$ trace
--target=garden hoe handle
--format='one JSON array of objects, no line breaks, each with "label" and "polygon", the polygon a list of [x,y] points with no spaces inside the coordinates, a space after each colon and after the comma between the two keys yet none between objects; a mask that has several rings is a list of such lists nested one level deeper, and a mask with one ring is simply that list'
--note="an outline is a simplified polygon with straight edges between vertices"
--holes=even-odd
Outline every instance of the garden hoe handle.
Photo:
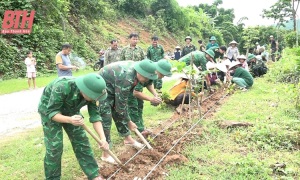
[{"label": "garden hoe handle", "polygon": [[[127,172],[129,172],[129,169],[122,164],[122,163],[113,152],[109,150],[105,150],[118,164],[123,169]],[[100,146],[102,146],[102,143],[98,136],[97,136],[85,125],[81,126],[93,137]]]},{"label": "garden hoe handle", "polygon": [[138,129],[133,130],[135,131],[135,132],[139,137],[146,145],[148,149],[153,149],[151,146],[144,137],[138,130]]}]

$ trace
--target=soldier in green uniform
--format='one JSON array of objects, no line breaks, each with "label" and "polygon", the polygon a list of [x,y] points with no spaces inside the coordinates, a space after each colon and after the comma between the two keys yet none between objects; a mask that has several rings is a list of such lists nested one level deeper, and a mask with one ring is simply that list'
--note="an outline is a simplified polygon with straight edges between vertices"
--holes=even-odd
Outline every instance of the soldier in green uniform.
[{"label": "soldier in green uniform", "polygon": [[[158,44],[158,38],[157,36],[153,36],[152,39],[152,45],[148,47],[147,52],[147,58],[151,60],[152,61],[156,62],[164,58],[164,50],[162,46]],[[162,80],[160,79],[156,79],[158,80],[154,80],[153,84],[155,89],[160,90],[162,87]]]},{"label": "soldier in green uniform", "polygon": [[184,46],[182,50],[181,57],[182,57],[193,51],[196,51],[196,47],[192,44],[191,45],[192,38],[189,36],[188,36],[185,38],[186,46]]},{"label": "soldier in green uniform", "polygon": [[[206,65],[208,61],[213,62],[213,59],[215,55],[213,51],[213,50],[209,49],[211,50],[206,50],[205,52],[197,51],[192,52],[183,57],[179,59],[180,62],[184,62],[187,64],[185,65],[190,65],[190,62],[193,54],[194,60],[193,58],[193,63],[202,71],[206,71],[207,69]],[[207,84],[208,89],[210,92],[210,81],[208,75],[205,77]]]},{"label": "soldier in green uniform", "polygon": [[63,129],[65,130],[70,140],[77,159],[82,169],[89,179],[98,180],[102,179],[98,172],[99,168],[95,159],[86,134],[82,126],[84,122],[82,115],[80,114],[80,110],[83,106],[87,105],[91,123],[103,142],[103,146],[100,148],[107,150],[109,147],[104,134],[100,115],[97,109],[96,102],[107,98],[106,84],[102,77],[97,74],[92,73],[81,77],[76,78],[63,76],[56,79],[46,86],[41,97],[38,108],[38,111],[41,117],[44,134],[44,140],[46,148],[46,152],[44,160],[45,179],[61,179],[61,159],[63,151]]},{"label": "soldier in green uniform", "polygon": [[210,49],[214,51],[215,54],[214,59],[215,64],[216,62],[220,62],[222,59],[223,61],[224,55],[227,49],[226,46],[222,46],[218,47],[219,46],[214,46],[210,48]]},{"label": "soldier in green uniform", "polygon": [[145,57],[145,55],[142,48],[138,46],[137,46],[139,35],[135,33],[131,33],[129,36],[129,38],[130,44],[122,49],[121,54],[121,61],[131,60],[134,61],[140,61],[144,59]]},{"label": "soldier in green uniform", "polygon": [[[150,101],[152,105],[157,105],[161,103],[162,101],[158,94],[155,90],[153,85],[152,80],[151,80],[143,84],[139,83],[134,89],[133,94],[130,95],[128,100],[129,114],[131,119],[137,126],[139,131],[146,137],[151,133],[150,131],[144,128],[144,123],[142,115],[143,111],[143,100]],[[162,59],[157,62],[156,63],[156,72],[158,75],[158,79],[162,79],[165,76],[170,76],[172,75],[171,70],[171,64],[167,61],[169,60]],[[153,96],[147,95],[143,93],[143,89],[145,86],[148,90]]]},{"label": "soldier in green uniform", "polygon": [[216,39],[215,36],[211,36],[210,40],[208,41],[211,41],[207,44],[206,49],[206,50],[210,49],[210,48],[215,46],[218,47],[220,46],[216,43]]},{"label": "soldier in green uniform", "polygon": [[104,55],[104,66],[114,62],[120,61],[121,59],[120,60],[121,54],[121,50],[122,52],[121,48],[118,47],[118,43],[117,40],[113,40],[110,42],[111,46],[111,47],[107,49]]},{"label": "soldier in green uniform", "polygon": [[[124,137],[124,144],[140,149],[144,146],[138,142],[131,137],[130,132],[138,127],[132,122],[128,112],[128,98],[133,92],[133,90],[138,83],[144,83],[150,80],[154,80],[158,78],[157,74],[155,74],[156,66],[154,62],[147,59],[140,61],[136,62],[132,61],[121,61],[110,64],[102,68],[99,73],[104,79],[106,83],[107,87],[108,96],[106,100],[102,103],[99,109],[101,116],[103,120],[103,127],[107,142],[110,144],[111,143],[110,134],[111,129],[112,119],[113,118],[115,124],[118,132],[120,136]],[[109,163],[116,163],[109,154],[104,151],[101,159]]]},{"label": "soldier in green uniform", "polygon": [[268,69],[264,62],[263,62],[261,58],[257,58],[254,54],[249,54],[248,57],[248,62],[250,73],[251,73],[253,77],[259,77],[267,73]]},{"label": "soldier in green uniform", "polygon": [[230,65],[229,70],[232,70],[233,76],[231,81],[236,84],[236,85],[242,89],[242,91],[247,91],[247,88],[250,88],[253,84],[253,78],[251,74],[246,70],[243,68],[241,63],[236,61],[234,62],[232,62],[231,67]]}]

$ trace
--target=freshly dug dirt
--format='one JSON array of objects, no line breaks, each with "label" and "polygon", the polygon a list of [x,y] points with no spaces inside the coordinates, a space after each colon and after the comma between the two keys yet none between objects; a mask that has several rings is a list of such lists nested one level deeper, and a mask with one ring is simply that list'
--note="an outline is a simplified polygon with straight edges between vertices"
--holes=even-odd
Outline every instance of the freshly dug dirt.
[{"label": "freshly dug dirt", "polygon": [[[177,112],[174,112],[174,115],[168,120],[164,122],[157,128],[153,130],[153,134],[158,134],[155,138],[150,141],[150,143],[154,150],[144,149],[134,158],[125,166],[130,169],[130,173],[127,173],[123,170],[121,170],[112,177],[111,176],[118,168],[117,164],[114,166],[102,163],[101,164],[101,173],[105,178],[118,179],[127,179],[142,178],[146,176],[151,170],[174,145],[178,143],[173,149],[163,160],[150,175],[147,179],[163,179],[167,174],[165,169],[166,165],[179,164],[187,162],[188,160],[183,154],[185,144],[194,140],[194,138],[201,136],[202,129],[200,125],[191,131],[188,135],[183,138],[178,142],[179,138],[195,123],[195,121],[191,122],[188,115],[189,111],[188,111],[180,116]],[[201,106],[201,113],[203,114],[215,106],[219,106],[221,104],[216,102],[224,95],[223,91],[222,92],[216,93],[209,98],[204,101]],[[118,156],[123,163],[130,159],[138,151],[130,147],[126,147],[126,149],[118,155]],[[212,115],[214,111],[211,111],[208,116]],[[196,113],[193,118],[199,117]]]}]

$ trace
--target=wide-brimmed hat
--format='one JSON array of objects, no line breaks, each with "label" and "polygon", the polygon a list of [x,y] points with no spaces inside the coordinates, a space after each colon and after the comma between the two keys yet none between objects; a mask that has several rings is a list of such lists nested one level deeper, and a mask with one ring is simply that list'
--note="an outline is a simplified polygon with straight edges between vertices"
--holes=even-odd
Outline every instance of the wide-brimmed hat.
[{"label": "wide-brimmed hat", "polygon": [[208,40],[211,41],[216,41],[217,40],[215,36],[210,36],[212,37]]},{"label": "wide-brimmed hat", "polygon": [[238,61],[240,59],[242,59],[246,60],[247,59],[245,55],[241,55],[237,57]]},{"label": "wide-brimmed hat", "polygon": [[213,51],[214,50],[209,49],[204,52],[207,54],[212,58],[214,58],[215,54]]},{"label": "wide-brimmed hat", "polygon": [[230,66],[232,64],[230,60],[228,59],[227,59],[222,62],[225,66]]},{"label": "wide-brimmed hat", "polygon": [[191,42],[192,40],[193,39],[189,36],[186,36],[185,40],[186,42],[186,39],[190,39]]},{"label": "wide-brimmed hat", "polygon": [[254,44],[258,45],[260,43],[257,42]]},{"label": "wide-brimmed hat", "polygon": [[273,38],[273,35],[270,35],[270,38]]},{"label": "wide-brimmed hat", "polygon": [[238,45],[236,44],[239,44],[237,42],[233,40],[233,41],[230,42],[229,45],[234,44]]},{"label": "wide-brimmed hat", "polygon": [[176,46],[175,49],[181,49],[181,47],[180,46]]},{"label": "wide-brimmed hat", "polygon": [[157,62],[156,63],[156,69],[157,71],[165,76],[169,76],[168,77],[172,76],[172,74],[171,70],[172,66],[170,62],[169,61],[165,59],[162,59]]},{"label": "wide-brimmed hat", "polygon": [[238,65],[241,65],[241,63],[237,61],[233,61],[230,66],[229,69],[229,70]]},{"label": "wide-brimmed hat", "polygon": [[91,73],[86,75],[78,77],[75,79],[75,83],[79,89],[80,91],[93,100],[98,101],[98,100],[101,101],[105,100],[107,98],[106,83],[104,79],[99,75],[95,73]]},{"label": "wide-brimmed hat", "polygon": [[250,60],[254,58],[255,58],[257,57],[253,54],[249,54],[248,56],[248,60]]},{"label": "wide-brimmed hat", "polygon": [[206,66],[207,70],[216,68],[216,65],[218,64],[213,63],[209,61],[209,62],[206,63]]},{"label": "wide-brimmed hat", "polygon": [[136,62],[135,61],[134,68],[139,74],[148,79],[154,80],[158,79],[158,77],[156,73],[155,74],[156,68],[156,66],[154,62],[148,59],[144,59],[144,60]]},{"label": "wide-brimmed hat", "polygon": [[217,63],[216,68],[221,71],[226,73],[227,71],[226,65],[223,63]]}]

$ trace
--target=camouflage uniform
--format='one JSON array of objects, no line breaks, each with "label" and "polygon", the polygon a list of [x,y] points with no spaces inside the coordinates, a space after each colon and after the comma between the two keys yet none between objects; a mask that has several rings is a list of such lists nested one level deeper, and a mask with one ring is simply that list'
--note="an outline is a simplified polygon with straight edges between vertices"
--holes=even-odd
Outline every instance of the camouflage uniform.
[{"label": "camouflage uniform", "polygon": [[122,50],[119,48],[118,48],[115,50],[111,48],[108,48],[104,55],[105,62],[104,60],[104,66],[114,62],[120,61],[121,53]]},{"label": "camouflage uniform", "polygon": [[266,74],[268,69],[265,64],[261,59],[257,59],[256,62],[249,62],[249,66],[250,72],[253,77],[260,77],[262,75]]},{"label": "camouflage uniform", "polygon": [[217,60],[218,59],[220,59],[218,58],[223,59],[224,55],[225,54],[221,54],[219,51],[219,47],[217,46],[212,46],[214,47],[209,48],[214,51],[215,55],[213,59],[216,64]]},{"label": "camouflage uniform", "polygon": [[[129,115],[131,119],[137,126],[139,131],[142,132],[144,129],[143,113],[144,101],[140,99],[135,97],[132,92],[129,97],[128,100],[128,105]],[[143,84],[139,83],[135,86],[134,90],[136,91],[143,92],[143,88],[149,86],[150,84],[151,86],[153,82],[154,81],[150,80],[149,81]]]},{"label": "camouflage uniform", "polygon": [[112,121],[112,117],[117,128],[119,135],[123,137],[130,135],[130,132],[127,123],[131,120],[128,112],[128,108],[127,101],[128,103],[128,98],[133,92],[134,87],[138,84],[138,80],[136,76],[137,72],[134,68],[134,61],[124,61],[120,62],[116,62],[108,65],[101,69],[99,73],[104,79],[106,83],[108,96],[106,100],[103,101],[100,105],[99,111],[103,121],[103,127],[107,142],[111,145],[110,133]]},{"label": "camouflage uniform", "polygon": [[[156,49],[152,44],[149,48],[148,46],[147,54],[147,58],[155,62],[156,62],[164,58],[164,51],[162,46],[161,45],[157,45]],[[158,79],[153,81],[154,87],[155,89],[159,89],[159,91],[162,87],[162,79]]]},{"label": "camouflage uniform", "polygon": [[142,48],[138,46],[134,47],[135,48],[130,47],[130,45],[129,45],[125,47],[124,47],[122,51],[121,52],[121,60],[124,61],[126,60],[139,61],[143,60],[145,57],[145,55]]},{"label": "camouflage uniform", "polygon": [[191,54],[193,54],[194,57],[193,62],[197,67],[201,66],[202,71],[206,71],[207,69],[206,70],[206,65],[207,61],[205,52],[197,51],[193,51],[195,52],[190,53],[183,57],[179,59],[180,62],[184,62],[187,64],[185,65],[190,65],[191,58]]},{"label": "camouflage uniform", "polygon": [[196,51],[196,47],[195,46],[191,44],[190,46],[185,46],[182,51],[181,56],[182,57],[190,53],[191,52]]},{"label": "camouflage uniform", "polygon": [[93,179],[99,175],[98,171],[99,169],[91,148],[88,139],[84,130],[81,126],[75,126],[71,124],[57,122],[52,120],[52,117],[59,113],[66,116],[80,115],[80,109],[87,104],[91,123],[93,123],[102,120],[98,112],[95,102],[88,102],[82,97],[78,88],[75,83],[74,78],[70,77],[60,77],[50,83],[44,90],[38,107],[38,111],[41,117],[44,134],[44,140],[46,148],[46,152],[44,160],[45,175],[46,179],[60,179],[61,175],[61,158],[63,151],[63,132],[62,127],[65,130],[70,140],[77,159],[82,169],[89,179]]}]

